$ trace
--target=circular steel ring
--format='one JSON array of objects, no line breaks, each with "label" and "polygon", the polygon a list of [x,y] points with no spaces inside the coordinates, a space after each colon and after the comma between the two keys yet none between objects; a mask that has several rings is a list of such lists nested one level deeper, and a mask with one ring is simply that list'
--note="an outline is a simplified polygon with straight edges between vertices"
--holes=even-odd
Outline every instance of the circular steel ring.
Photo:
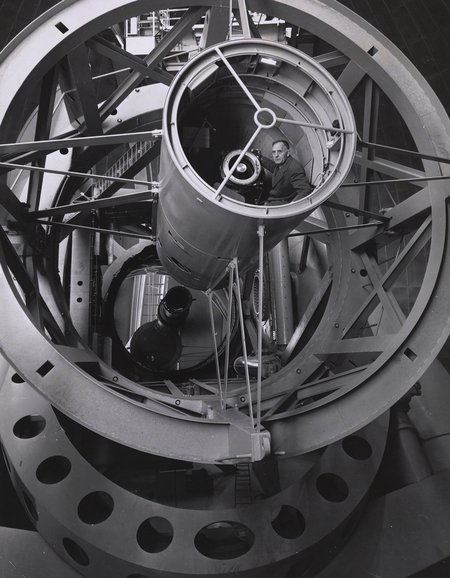
[{"label": "circular steel ring", "polygon": [[[329,548],[338,547],[352,528],[357,514],[377,473],[383,455],[388,426],[388,416],[384,415],[357,434],[327,448],[303,477],[277,494],[244,507],[202,510],[169,506],[143,498],[119,486],[97,471],[76,449],[62,428],[50,404],[17,375],[9,371],[0,393],[0,433],[6,462],[19,496],[31,520],[45,540],[70,564],[84,576],[93,578],[106,575],[117,578],[154,571],[195,578],[200,572],[210,575],[230,573],[234,576],[264,576],[268,565],[283,576],[288,569],[307,564],[326,543]],[[216,557],[215,550],[206,549],[199,538],[206,527],[211,529],[235,524],[240,536],[244,533],[254,538],[243,553],[239,544],[236,550]],[[139,527],[149,519],[157,519],[163,526],[165,536],[153,534],[150,541],[139,539]],[[190,552],[180,557],[179,552]]]},{"label": "circular steel ring", "polygon": [[[244,159],[250,164],[252,172],[250,176],[243,179],[241,175],[237,176],[234,174],[231,175],[230,180],[233,183],[239,185],[246,186],[254,184],[258,179],[261,173],[261,164],[257,156],[251,152],[247,152],[235,171],[242,173],[246,171],[246,166],[244,162]],[[241,151],[242,150],[233,150],[225,156],[222,166],[223,168],[223,172],[226,176],[233,165],[232,160],[237,158]],[[239,167],[243,166],[243,168]]]}]

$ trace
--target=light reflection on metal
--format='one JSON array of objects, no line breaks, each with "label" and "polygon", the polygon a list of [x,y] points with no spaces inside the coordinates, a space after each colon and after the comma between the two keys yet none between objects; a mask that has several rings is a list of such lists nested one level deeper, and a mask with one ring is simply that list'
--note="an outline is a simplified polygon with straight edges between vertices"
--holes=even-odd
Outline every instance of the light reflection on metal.
[{"label": "light reflection on metal", "polygon": [[260,160],[254,153],[247,151],[234,171],[231,170],[232,166],[236,164],[236,160],[240,155],[242,151],[239,149],[230,152],[226,155],[222,163],[222,176],[230,175],[229,179],[232,184],[240,186],[247,186],[256,183],[261,174],[262,169]]}]

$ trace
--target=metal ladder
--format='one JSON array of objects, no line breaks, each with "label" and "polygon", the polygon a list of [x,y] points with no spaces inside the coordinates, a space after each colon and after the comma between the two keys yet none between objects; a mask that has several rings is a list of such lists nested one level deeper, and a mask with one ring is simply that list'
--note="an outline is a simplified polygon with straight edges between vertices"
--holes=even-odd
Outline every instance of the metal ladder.
[{"label": "metal ladder", "polygon": [[[139,141],[132,144],[124,154],[109,168],[105,172],[105,176],[122,177],[126,171],[132,167],[154,144],[152,141]],[[104,179],[94,180],[93,184],[90,188],[91,192],[95,190],[95,197],[99,196],[114,182]]]},{"label": "metal ladder", "polygon": [[250,463],[236,463],[235,478],[235,505],[238,506],[243,505],[247,505],[253,503],[253,499],[251,483]]}]

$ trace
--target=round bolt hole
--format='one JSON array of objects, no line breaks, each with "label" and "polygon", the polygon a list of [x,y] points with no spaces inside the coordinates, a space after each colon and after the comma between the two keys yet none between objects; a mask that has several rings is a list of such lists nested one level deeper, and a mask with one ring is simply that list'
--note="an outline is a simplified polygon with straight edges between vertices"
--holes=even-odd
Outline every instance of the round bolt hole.
[{"label": "round bolt hole", "polygon": [[249,551],[253,545],[255,537],[251,530],[242,524],[235,522],[222,521],[210,524],[201,529],[197,534],[194,542],[197,549],[200,553],[209,558],[220,560],[232,559],[243,555]]},{"label": "round bolt hole", "polygon": [[67,553],[74,561],[80,565],[85,566],[89,566],[89,558],[85,551],[75,542],[69,538],[63,538],[63,545]]},{"label": "round bolt hole", "polygon": [[12,382],[15,383],[19,384],[20,383],[24,383],[25,381],[18,373],[14,373],[11,378]]},{"label": "round bolt hole", "polygon": [[173,538],[173,527],[167,519],[160,517],[153,517],[144,521],[140,526],[137,532],[137,541],[140,547],[145,551],[151,553],[156,553],[161,552],[169,546]]},{"label": "round bolt hole", "polygon": [[360,437],[356,435],[352,435],[347,437],[342,440],[342,446],[345,452],[351,457],[357,460],[365,460],[371,457],[372,453],[372,449],[369,443],[365,439]]},{"label": "round bolt hole", "polygon": [[294,539],[300,537],[305,530],[305,520],[302,514],[294,507],[283,505],[280,510],[276,518],[272,522],[272,526],[276,533],[282,537],[288,539]]},{"label": "round bolt hole", "polygon": [[61,155],[67,155],[69,153],[69,149],[64,147],[65,148],[61,148],[59,151]]},{"label": "round bolt hole", "polygon": [[81,520],[87,524],[98,524],[104,521],[112,514],[114,507],[114,502],[112,497],[108,493],[100,491],[93,492],[85,496],[80,502],[78,508],[78,515]]},{"label": "round bolt hole", "polygon": [[368,275],[368,273],[366,269],[361,269],[360,272],[359,272],[362,277],[367,277]]},{"label": "round bolt hole", "polygon": [[110,115],[114,116],[117,115],[117,109],[114,109],[110,111]]},{"label": "round bolt hole", "polygon": [[36,477],[41,483],[49,485],[58,483],[67,477],[71,470],[71,463],[69,459],[64,456],[53,456],[48,458],[40,463],[36,471]]},{"label": "round bolt hole", "polygon": [[82,286],[83,285],[83,281],[81,280],[80,279],[77,283],[78,286]]},{"label": "round bolt hole", "polygon": [[13,428],[13,432],[16,437],[22,439],[29,439],[35,437],[41,433],[44,429],[46,425],[46,421],[42,416],[36,415],[29,415],[22,418],[16,422]]},{"label": "round bolt hole", "polygon": [[80,303],[84,300],[80,297],[79,297],[75,300],[79,303]]},{"label": "round bolt hole", "polygon": [[339,476],[331,473],[319,475],[316,481],[316,488],[321,496],[328,501],[337,503],[343,501],[348,497],[349,491],[347,483]]}]

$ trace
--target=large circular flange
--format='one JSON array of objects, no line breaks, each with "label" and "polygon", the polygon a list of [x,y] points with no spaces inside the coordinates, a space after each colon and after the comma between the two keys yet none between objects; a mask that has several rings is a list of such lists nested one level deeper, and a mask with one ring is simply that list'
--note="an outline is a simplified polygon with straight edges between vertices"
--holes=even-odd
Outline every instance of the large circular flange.
[{"label": "large circular flange", "polygon": [[267,567],[281,576],[309,565],[325,547],[332,549],[340,547],[350,533],[382,460],[388,427],[388,415],[384,416],[357,434],[329,447],[319,456],[311,469],[282,491],[261,501],[235,508],[192,509],[165,505],[142,497],[117,485],[99,472],[80,454],[62,428],[50,404],[16,374],[9,372],[0,391],[0,432],[6,463],[19,496],[31,520],[45,540],[70,564],[86,577],[108,576],[115,578],[152,575],[193,577],[222,575],[267,577]]}]

